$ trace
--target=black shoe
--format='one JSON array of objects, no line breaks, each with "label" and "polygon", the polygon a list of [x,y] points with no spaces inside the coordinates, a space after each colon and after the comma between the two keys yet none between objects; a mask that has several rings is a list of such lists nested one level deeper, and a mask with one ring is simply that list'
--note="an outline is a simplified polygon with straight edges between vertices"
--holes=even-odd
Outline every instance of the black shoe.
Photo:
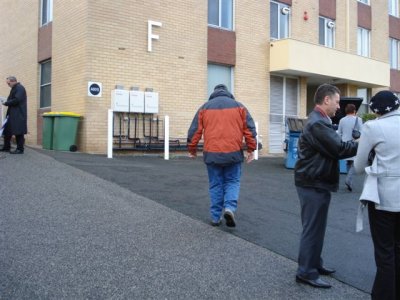
[{"label": "black shoe", "polygon": [[3,152],[10,152],[11,149],[9,148],[1,148],[0,151]]},{"label": "black shoe", "polygon": [[348,191],[352,192],[352,188],[350,184],[346,183],[345,184],[346,186]]},{"label": "black shoe", "polygon": [[234,213],[232,211],[228,210],[227,209],[224,213],[224,218],[226,221],[226,226],[229,227],[235,227],[236,225],[234,217]]},{"label": "black shoe", "polygon": [[318,267],[318,271],[320,275],[330,275],[336,272],[336,270],[331,268],[323,267],[319,268]]},{"label": "black shoe", "polygon": [[222,221],[220,220],[216,222],[215,221],[211,221],[210,223],[212,227],[213,226],[216,227],[221,225],[222,223]]},{"label": "black shoe", "polygon": [[22,154],[25,152],[22,150],[17,149],[14,151],[10,151],[10,154]]},{"label": "black shoe", "polygon": [[325,281],[319,278],[313,279],[308,279],[298,275],[296,275],[296,282],[310,285],[311,286],[317,288],[331,288],[331,285]]}]

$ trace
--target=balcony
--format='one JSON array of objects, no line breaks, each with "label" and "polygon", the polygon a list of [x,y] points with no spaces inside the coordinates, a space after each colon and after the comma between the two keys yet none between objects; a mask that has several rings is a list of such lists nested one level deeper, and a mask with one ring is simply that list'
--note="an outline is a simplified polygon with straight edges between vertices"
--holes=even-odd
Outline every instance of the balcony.
[{"label": "balcony", "polygon": [[366,87],[386,87],[390,86],[390,65],[387,63],[337,50],[319,45],[312,44],[290,39],[271,41],[270,46],[270,72],[288,75],[307,77],[308,83],[320,84],[325,82],[339,84],[351,84]]}]

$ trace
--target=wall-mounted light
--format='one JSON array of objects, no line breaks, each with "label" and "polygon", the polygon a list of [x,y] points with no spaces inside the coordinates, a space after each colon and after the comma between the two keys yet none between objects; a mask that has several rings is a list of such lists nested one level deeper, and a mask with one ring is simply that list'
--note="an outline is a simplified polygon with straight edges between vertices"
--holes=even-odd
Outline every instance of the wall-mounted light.
[{"label": "wall-mounted light", "polygon": [[290,8],[286,6],[281,9],[281,13],[284,15],[286,15],[290,13]]},{"label": "wall-mounted light", "polygon": [[327,27],[331,29],[335,27],[335,23],[333,21],[329,21],[327,24]]}]

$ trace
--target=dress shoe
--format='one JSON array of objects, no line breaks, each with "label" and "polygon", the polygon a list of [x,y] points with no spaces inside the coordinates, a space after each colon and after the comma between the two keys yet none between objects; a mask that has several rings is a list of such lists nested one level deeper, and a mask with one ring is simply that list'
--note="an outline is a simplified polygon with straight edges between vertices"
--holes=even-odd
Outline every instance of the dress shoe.
[{"label": "dress shoe", "polygon": [[313,287],[318,288],[331,288],[331,285],[325,281],[319,278],[313,279],[308,279],[298,275],[296,275],[296,282],[301,283],[307,284]]},{"label": "dress shoe", "polygon": [[17,149],[13,151],[10,151],[10,154],[22,154],[25,152],[22,150]]},{"label": "dress shoe", "polygon": [[319,268],[318,267],[318,271],[320,275],[330,275],[336,272],[336,270],[331,268],[323,267]]}]

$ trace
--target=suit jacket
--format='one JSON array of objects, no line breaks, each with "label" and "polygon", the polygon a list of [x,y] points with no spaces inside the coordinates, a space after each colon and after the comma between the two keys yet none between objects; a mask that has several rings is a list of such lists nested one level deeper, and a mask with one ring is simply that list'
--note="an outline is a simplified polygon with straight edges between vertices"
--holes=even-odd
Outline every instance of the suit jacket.
[{"label": "suit jacket", "polygon": [[[368,168],[368,156],[370,151],[374,149],[375,153],[374,167],[373,174],[367,176],[376,176],[377,180],[377,185],[365,184],[363,194],[377,194],[379,198],[376,205],[376,209],[395,212],[400,212],[400,120],[400,111],[395,111],[386,114],[374,120],[366,122],[363,126],[363,132],[360,139],[357,154],[354,161],[354,165],[356,173],[364,173],[367,166]],[[368,189],[378,189],[373,191]]]}]

